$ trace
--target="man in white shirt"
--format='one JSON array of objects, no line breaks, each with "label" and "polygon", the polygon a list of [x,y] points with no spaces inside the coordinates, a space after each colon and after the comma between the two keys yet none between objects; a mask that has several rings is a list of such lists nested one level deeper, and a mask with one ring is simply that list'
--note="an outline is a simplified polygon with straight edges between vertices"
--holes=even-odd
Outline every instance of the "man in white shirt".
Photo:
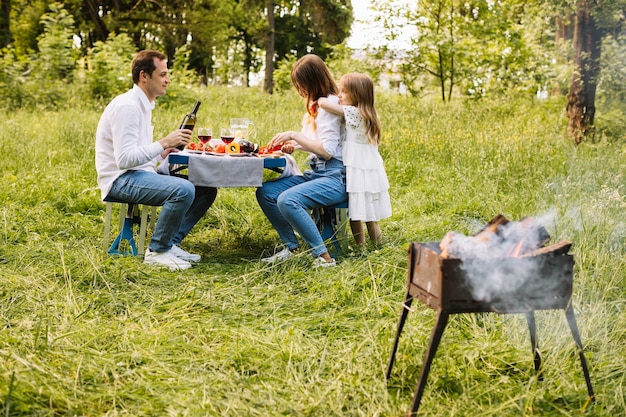
[{"label": "man in white shirt", "polygon": [[153,141],[152,111],[156,97],[164,95],[170,81],[166,56],[158,51],[145,50],[139,52],[132,63],[133,88],[113,99],[103,112],[96,131],[95,158],[98,181],[103,201],[123,202],[162,206],[158,220],[144,257],[144,263],[165,266],[172,270],[181,270],[191,267],[191,263],[200,261],[200,256],[181,249],[179,244],[214,202],[218,190],[208,187],[196,187],[185,179],[155,173],[157,161],[162,161],[169,153],[177,151],[176,147],[188,144],[192,136],[192,131],[187,129],[177,129],[158,141]]}]

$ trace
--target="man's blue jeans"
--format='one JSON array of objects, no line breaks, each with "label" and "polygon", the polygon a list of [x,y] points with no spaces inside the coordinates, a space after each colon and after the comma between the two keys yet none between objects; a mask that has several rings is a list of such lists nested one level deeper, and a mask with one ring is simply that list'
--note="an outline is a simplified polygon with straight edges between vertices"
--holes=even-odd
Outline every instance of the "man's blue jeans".
[{"label": "man's blue jeans", "polygon": [[315,223],[310,214],[311,209],[335,205],[347,201],[345,178],[345,168],[342,162],[334,158],[325,162],[325,169],[312,171],[307,169],[302,176],[292,176],[265,182],[256,192],[257,201],[270,222],[278,233],[282,241],[289,250],[295,250],[300,246],[294,229],[310,247],[314,258],[328,251],[324,243]]},{"label": "man's blue jeans", "polygon": [[196,187],[188,180],[172,176],[158,174],[154,172],[130,170],[116,179],[105,201],[121,202],[143,204],[155,206],[162,206],[153,234],[148,247],[153,252],[168,252],[174,244],[178,245],[187,235],[213,203],[217,194],[217,189],[209,187]]}]

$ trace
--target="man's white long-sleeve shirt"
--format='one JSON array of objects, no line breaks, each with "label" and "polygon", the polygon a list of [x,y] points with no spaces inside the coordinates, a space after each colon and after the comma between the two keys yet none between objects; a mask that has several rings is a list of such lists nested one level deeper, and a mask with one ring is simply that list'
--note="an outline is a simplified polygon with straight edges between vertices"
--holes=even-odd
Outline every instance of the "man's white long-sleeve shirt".
[{"label": "man's white long-sleeve shirt", "polygon": [[151,117],[155,102],[150,102],[146,95],[136,84],[132,89],[114,98],[106,107],[99,122],[96,133],[95,154],[95,161],[97,173],[97,179],[103,201],[108,194],[114,181],[128,170],[141,170],[154,172],[158,158],[164,149],[159,142],[153,142],[153,127],[151,123]]}]

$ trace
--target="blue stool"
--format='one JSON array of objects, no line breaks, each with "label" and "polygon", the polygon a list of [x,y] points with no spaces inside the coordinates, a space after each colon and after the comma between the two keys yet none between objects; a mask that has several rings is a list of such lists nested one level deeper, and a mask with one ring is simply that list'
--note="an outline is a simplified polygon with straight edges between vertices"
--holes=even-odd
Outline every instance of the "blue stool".
[{"label": "blue stool", "polygon": [[[153,230],[156,220],[156,206],[149,206],[137,204],[121,202],[106,202],[106,209],[104,231],[104,247],[108,254],[112,255],[133,256],[143,256],[147,238],[148,226]],[[109,248],[109,243],[112,219],[112,208],[114,203],[121,203],[119,227],[120,232]],[[138,240],[138,244],[135,243],[134,224],[139,224]]]},{"label": "blue stool", "polygon": [[347,234],[349,220],[348,215],[348,202],[346,202],[330,207],[324,207],[313,210],[312,215],[320,232],[321,236],[324,241],[330,240],[332,244],[330,251],[333,256],[345,254],[348,252],[348,232]]}]

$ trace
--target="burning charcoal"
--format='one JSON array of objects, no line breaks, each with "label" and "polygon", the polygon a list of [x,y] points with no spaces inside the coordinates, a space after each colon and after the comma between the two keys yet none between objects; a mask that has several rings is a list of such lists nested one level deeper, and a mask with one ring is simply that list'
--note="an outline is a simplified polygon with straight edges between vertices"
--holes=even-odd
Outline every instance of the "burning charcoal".
[{"label": "burning charcoal", "polygon": [[499,214],[489,221],[489,222],[486,226],[474,235],[475,238],[479,240],[486,241],[492,238],[492,235],[498,232],[499,228],[509,223],[509,220],[504,216]]},{"label": "burning charcoal", "polygon": [[453,258],[464,259],[486,257],[490,256],[489,253],[489,241],[485,240],[478,240],[472,236],[466,236],[460,233],[454,232],[448,232],[440,243],[441,254],[439,255],[443,258]]},{"label": "burning charcoal", "polygon": [[532,257],[541,255],[550,254],[556,256],[564,255],[568,253],[572,245],[572,243],[568,241],[562,241],[557,243],[547,246],[542,247],[533,251],[522,255],[522,257]]},{"label": "burning charcoal", "polygon": [[525,217],[519,222],[515,222],[509,223],[501,228],[500,233],[503,245],[501,249],[505,252],[504,256],[510,256],[517,257],[535,250],[544,246],[549,242],[550,236],[545,228],[531,217]]},{"label": "burning charcoal", "polygon": [[548,232],[541,224],[531,217],[526,217],[518,222],[512,222],[502,215],[497,215],[482,229],[471,237],[454,232],[447,233],[440,243],[441,257],[446,258],[473,259],[490,259],[504,257],[518,257],[538,249],[546,245],[550,239]]}]

